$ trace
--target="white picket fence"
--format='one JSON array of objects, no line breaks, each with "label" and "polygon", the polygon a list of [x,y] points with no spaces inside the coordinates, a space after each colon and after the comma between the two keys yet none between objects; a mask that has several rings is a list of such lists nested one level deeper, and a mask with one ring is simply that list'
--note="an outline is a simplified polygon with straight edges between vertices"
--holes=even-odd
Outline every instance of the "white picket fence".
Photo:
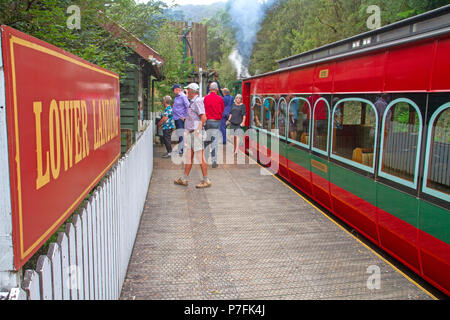
[{"label": "white picket fence", "polygon": [[146,198],[149,185],[153,170],[153,126],[150,122],[148,127],[140,138],[124,157],[112,168],[83,209],[74,215],[71,223],[66,224],[65,232],[58,235],[57,242],[50,245],[47,255],[39,257],[36,270],[26,270],[21,288],[27,293],[27,298],[31,300],[114,300],[119,299],[131,256]]}]

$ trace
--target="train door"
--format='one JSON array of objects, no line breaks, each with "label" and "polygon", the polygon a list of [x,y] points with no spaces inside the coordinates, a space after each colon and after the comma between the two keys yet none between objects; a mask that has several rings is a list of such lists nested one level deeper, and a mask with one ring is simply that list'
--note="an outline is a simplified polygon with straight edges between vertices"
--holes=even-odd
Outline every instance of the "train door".
[{"label": "train door", "polygon": [[311,135],[312,109],[306,95],[297,95],[295,96],[288,96],[289,105],[288,114],[287,143],[286,148],[288,163],[288,169],[289,181],[311,197],[312,197],[311,172],[311,161],[310,157]]},{"label": "train door", "polygon": [[[288,96],[282,96],[278,98],[276,112],[276,127],[278,139],[278,148],[279,152],[277,157],[272,157],[272,162],[276,161],[278,162],[275,167],[279,169],[279,173],[284,179],[289,179],[288,166],[287,141],[288,117]],[[272,168],[274,165],[272,163]]]},{"label": "train door", "polygon": [[328,97],[317,94],[314,94],[307,99],[313,107],[312,118],[312,138],[311,175],[312,189],[314,198],[329,210],[332,210],[330,196],[329,174],[328,157],[330,144],[329,143],[330,121],[330,103]]},{"label": "train door", "polygon": [[430,96],[428,110],[428,128],[426,134],[426,143],[424,147],[425,155],[421,198],[419,209],[419,235],[420,257],[423,277],[450,295],[450,278],[448,274],[450,266],[450,164],[450,94],[435,94]]},{"label": "train door", "polygon": [[376,189],[376,184],[374,179],[379,122],[375,105],[377,95],[342,96],[333,96],[333,105],[331,123],[330,178],[330,191],[334,213],[350,224],[375,243],[379,244],[377,224]]},{"label": "train door", "polygon": [[426,110],[426,95],[411,95],[407,98],[399,96],[388,104],[383,114],[378,172],[377,195],[377,214],[379,221],[380,242],[381,246],[415,271],[420,274],[418,251],[418,218],[419,202],[418,197],[419,165],[423,124],[423,119],[420,109]]}]

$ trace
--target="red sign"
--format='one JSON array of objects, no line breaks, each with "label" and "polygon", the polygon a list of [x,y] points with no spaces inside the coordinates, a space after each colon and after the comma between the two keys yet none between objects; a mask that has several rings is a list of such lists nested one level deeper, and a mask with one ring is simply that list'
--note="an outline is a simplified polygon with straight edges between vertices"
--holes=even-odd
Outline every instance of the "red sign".
[{"label": "red sign", "polygon": [[96,66],[58,48],[8,27],[1,26],[2,51],[5,71],[7,121],[14,246],[15,264],[16,269],[20,269],[24,264],[73,212],[93,188],[118,159],[120,155],[120,116],[119,75]]}]

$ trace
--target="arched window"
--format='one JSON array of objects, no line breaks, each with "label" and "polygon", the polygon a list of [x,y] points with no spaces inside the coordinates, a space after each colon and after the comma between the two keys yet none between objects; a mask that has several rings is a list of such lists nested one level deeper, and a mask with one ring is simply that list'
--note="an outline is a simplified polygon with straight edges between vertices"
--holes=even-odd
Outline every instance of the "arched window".
[{"label": "arched window", "polygon": [[287,116],[287,112],[288,106],[285,98],[281,98],[278,102],[278,107],[276,113],[277,127],[276,127],[279,131],[279,136],[283,138],[287,137],[286,136],[287,121],[288,117]]},{"label": "arched window", "polygon": [[306,98],[296,97],[291,100],[289,104],[289,135],[288,140],[291,142],[298,143],[305,148],[309,148],[310,144],[311,128],[311,108],[310,104]]},{"label": "arched window", "polygon": [[418,177],[418,168],[420,153],[420,145],[423,126],[419,108],[412,100],[401,98],[390,103],[386,109],[383,118],[382,134],[379,176],[386,178],[414,189],[417,187]]},{"label": "arched window", "polygon": [[276,103],[275,99],[271,97],[268,97],[264,99],[264,101],[262,110],[263,124],[263,129],[267,130],[269,133],[273,129],[275,129],[275,115]]},{"label": "arched window", "polygon": [[330,114],[328,101],[323,98],[319,95],[316,94],[309,97],[308,100],[311,103],[309,104],[314,106],[313,110],[313,140],[312,149],[317,152],[328,156],[328,142],[329,120],[329,114]]},{"label": "arched window", "polygon": [[252,97],[251,112],[251,126],[255,128],[262,128],[262,124],[261,120],[262,120],[261,116],[262,102],[261,98],[257,96]]},{"label": "arched window", "polygon": [[450,161],[450,103],[447,103],[439,108],[432,116],[428,130],[428,143],[426,152],[423,189],[424,192],[444,200],[446,201],[450,201],[450,169],[449,165]]},{"label": "arched window", "polygon": [[374,173],[375,169],[375,165],[374,156],[376,148],[378,121],[375,106],[368,100],[356,98],[350,98],[337,101],[333,110],[332,133],[331,142],[332,148],[331,157],[348,164],[369,172]]}]

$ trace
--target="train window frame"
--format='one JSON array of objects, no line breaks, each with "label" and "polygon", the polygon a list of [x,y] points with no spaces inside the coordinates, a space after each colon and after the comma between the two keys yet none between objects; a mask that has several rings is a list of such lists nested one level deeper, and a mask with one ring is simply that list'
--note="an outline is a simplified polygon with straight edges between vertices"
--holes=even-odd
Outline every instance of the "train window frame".
[{"label": "train window frame", "polygon": [[[312,131],[310,140],[311,146],[311,150],[315,152],[325,156],[328,157],[330,149],[329,147],[330,143],[329,135],[330,133],[330,105],[328,101],[325,98],[321,97],[315,102],[312,115],[312,121],[311,123],[312,127]],[[327,134],[327,150],[325,151],[322,150],[314,147],[315,135],[315,113],[317,104],[322,100],[325,101],[327,108],[328,117]]]},{"label": "train window frame", "polygon": [[278,137],[284,139],[284,140],[288,137],[286,137],[288,122],[289,122],[288,120],[285,124],[285,131],[282,136],[281,133],[279,130],[279,116],[278,118],[279,112],[277,111],[281,111],[280,106],[282,99],[285,102],[287,110],[286,111],[288,115],[289,107],[289,106],[285,98],[286,97],[281,97],[278,101],[276,107],[276,123],[275,127],[278,133]]},{"label": "train window frame", "polygon": [[[294,97],[289,103],[288,109],[288,113],[289,115],[291,109],[291,105],[294,100],[304,101],[308,104],[309,112],[309,126],[308,130],[309,138],[309,143],[305,144],[296,140],[290,139],[292,138],[287,137],[287,141],[291,143],[293,143],[309,150],[311,146],[312,139],[311,138],[312,134],[311,136],[312,127],[311,129],[312,114],[311,105],[309,101],[305,98],[301,97]],[[289,134],[290,125],[290,121],[288,121],[288,125],[287,130]]]},{"label": "train window frame", "polygon": [[[378,156],[377,151],[378,132],[379,124],[378,115],[377,110],[374,104],[370,101],[366,99],[358,98],[345,98],[338,101],[333,108],[331,119],[331,139],[330,144],[331,142],[330,158],[331,158],[346,164],[357,168],[375,175],[376,160]],[[333,131],[335,127],[334,120],[335,113],[339,104],[351,101],[356,101],[364,103],[371,106],[375,114],[375,128],[374,145],[373,143],[374,150],[373,163],[372,167],[367,166],[334,154],[333,151],[333,146],[334,138]]]},{"label": "train window frame", "polygon": [[[420,109],[415,102],[410,99],[406,98],[398,98],[389,103],[384,112],[382,120],[381,131],[381,139],[378,158],[379,163],[378,172],[378,176],[384,178],[412,189],[417,190],[418,186],[420,165],[421,149],[423,129],[423,122],[422,115]],[[414,108],[417,113],[420,122],[419,127],[419,131],[418,135],[416,155],[414,175],[414,181],[412,182],[401,178],[391,174],[387,173],[382,170],[384,151],[385,134],[384,134],[386,127],[386,119],[388,114],[392,107],[401,102],[405,102]]]},{"label": "train window frame", "polygon": [[428,127],[426,152],[425,153],[425,160],[423,177],[422,192],[432,196],[443,200],[449,202],[450,200],[450,195],[429,187],[427,185],[430,166],[430,157],[432,141],[434,129],[434,124],[436,120],[445,111],[450,108],[450,102],[443,105],[436,110],[433,114],[430,120]]},{"label": "train window frame", "polygon": [[[275,135],[272,131],[272,129],[268,130],[267,131],[264,127],[266,120],[264,106],[266,100],[271,100],[274,102],[275,110],[276,111],[277,106],[277,102],[275,98],[272,96],[265,96],[262,104],[261,117],[263,118],[261,124],[262,124],[261,131],[271,135]],[[270,116],[270,124],[272,124],[272,113]],[[270,112],[270,109],[269,110]]]},{"label": "train window frame", "polygon": [[[254,107],[254,102],[257,98],[261,103],[260,104],[260,114],[262,114],[262,99],[263,97],[259,95],[253,95],[250,109],[253,105]],[[263,125],[262,121],[261,123],[261,127],[257,126],[256,125],[254,119],[254,117],[255,115],[253,111],[253,116],[250,120],[250,124],[252,128],[259,130],[261,130]],[[255,125],[253,126],[254,123]]]}]

